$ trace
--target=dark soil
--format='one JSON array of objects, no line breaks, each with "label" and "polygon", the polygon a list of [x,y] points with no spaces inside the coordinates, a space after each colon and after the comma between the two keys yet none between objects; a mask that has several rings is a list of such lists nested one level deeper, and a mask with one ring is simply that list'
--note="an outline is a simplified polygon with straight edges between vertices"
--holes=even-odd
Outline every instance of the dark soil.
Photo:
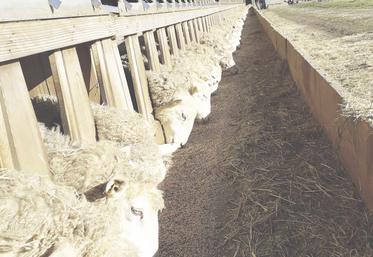
[{"label": "dark soil", "polygon": [[372,219],[340,165],[336,154],[302,100],[287,70],[287,65],[280,60],[269,41],[263,33],[255,16],[249,14],[242,32],[241,48],[235,52],[237,74],[225,72],[217,95],[213,97],[213,109],[210,121],[205,124],[196,124],[187,146],[174,155],[174,164],[162,186],[165,193],[166,209],[160,214],[160,242],[159,257],[263,257],[292,256],[297,257],[372,256]]}]

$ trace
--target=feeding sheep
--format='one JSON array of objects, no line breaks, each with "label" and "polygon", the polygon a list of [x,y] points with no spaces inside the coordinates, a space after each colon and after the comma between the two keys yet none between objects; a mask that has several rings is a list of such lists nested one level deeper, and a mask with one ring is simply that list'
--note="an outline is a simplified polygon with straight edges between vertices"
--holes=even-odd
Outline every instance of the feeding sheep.
[{"label": "feeding sheep", "polygon": [[[62,185],[68,185],[73,187],[80,193],[86,192],[87,199],[92,199],[91,192],[95,193],[96,188],[104,185],[108,188],[106,193],[112,196],[116,195],[116,191],[125,183],[137,185],[137,189],[127,190],[124,198],[120,195],[123,199],[121,204],[128,207],[128,202],[131,202],[131,212],[127,212],[122,218],[126,221],[126,231],[124,235],[128,241],[137,246],[139,251],[145,251],[139,256],[152,256],[147,254],[150,250],[157,249],[158,227],[158,212],[163,206],[162,197],[161,192],[156,189],[156,185],[163,180],[165,173],[165,168],[163,162],[156,156],[152,156],[148,153],[149,149],[138,144],[133,145],[129,152],[123,152],[115,143],[108,141],[100,141],[96,144],[82,148],[74,148],[69,145],[66,136],[61,135],[58,131],[49,130],[45,128],[41,130],[43,138],[48,150],[48,154],[50,161],[50,168],[55,182]],[[141,237],[147,239],[147,246],[141,245]],[[143,218],[140,219],[130,218],[137,213]],[[60,141],[63,144],[55,144]]]},{"label": "feeding sheep", "polygon": [[156,250],[158,244],[157,239],[158,230],[157,221],[157,211],[164,206],[160,192],[154,188],[150,188],[140,183],[131,183],[124,181],[112,180],[107,183],[100,184],[88,189],[80,195],[73,188],[56,184],[45,178],[31,175],[32,173],[9,170],[2,170],[0,174],[0,195],[2,202],[0,214],[2,222],[0,228],[0,242],[1,256],[47,256],[60,257],[64,256],[115,257],[151,257]]}]

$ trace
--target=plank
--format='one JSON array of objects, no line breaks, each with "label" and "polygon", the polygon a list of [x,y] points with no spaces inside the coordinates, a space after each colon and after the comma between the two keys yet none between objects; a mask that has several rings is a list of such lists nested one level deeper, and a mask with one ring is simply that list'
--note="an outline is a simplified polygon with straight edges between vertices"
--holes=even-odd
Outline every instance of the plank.
[{"label": "plank", "polygon": [[175,56],[178,56],[179,52],[178,46],[177,43],[177,39],[176,35],[175,26],[172,25],[172,26],[167,27],[167,31],[168,37],[170,40],[171,53]]},{"label": "plank", "polygon": [[85,17],[50,19],[33,20],[18,22],[0,22],[0,62],[11,60],[35,54],[75,45],[113,36],[120,38],[145,31],[153,30],[162,27],[166,27],[181,22],[208,15],[213,13],[227,11],[240,5],[234,4],[224,5],[205,8],[179,9],[171,12],[155,13],[151,15],[145,14],[130,16],[123,16],[119,17],[108,15],[104,15]]},{"label": "plank", "polygon": [[183,33],[186,45],[190,45],[191,41],[189,31],[187,22],[182,22]]},{"label": "plank", "polygon": [[1,144],[0,151],[0,163],[1,167],[12,168],[19,170],[25,170],[35,172],[39,175],[45,176],[49,175],[46,153],[42,142],[39,129],[27,89],[26,84],[19,61],[11,62],[0,64],[0,140]]},{"label": "plank", "polygon": [[202,18],[199,18],[197,19],[198,23],[199,30],[201,33],[205,32],[204,27],[202,22]]},{"label": "plank", "polygon": [[62,126],[65,134],[69,135],[74,143],[81,145],[93,143],[96,141],[96,137],[94,121],[85,84],[81,70],[77,53],[75,47],[54,51],[49,57],[57,96],[61,114]]},{"label": "plank", "polygon": [[160,46],[160,48],[161,56],[160,54],[161,63],[166,65],[169,66],[171,65],[171,59],[169,46],[165,28],[161,28],[157,30],[157,34]]},{"label": "plank", "polygon": [[204,30],[207,34],[209,31],[209,29],[206,21],[206,17],[202,17],[202,21],[204,28]]},{"label": "plank", "polygon": [[110,106],[125,110],[133,110],[132,104],[126,78],[124,72],[121,62],[120,55],[115,41],[110,38],[97,41],[91,45],[91,51],[100,89],[102,101],[109,106]]},{"label": "plank", "polygon": [[144,37],[146,51],[147,53],[147,57],[149,61],[151,70],[156,72],[160,72],[160,63],[157,49],[153,31],[147,31],[143,33]]},{"label": "plank", "polygon": [[42,0],[34,0],[30,1],[18,0],[14,0],[10,1],[0,1],[0,22],[5,21],[18,20],[30,20],[51,18],[55,18],[83,16],[90,16],[99,14],[103,14],[107,13],[101,8],[93,8],[91,0],[63,0],[61,4],[58,9],[54,9],[49,5],[48,1]]},{"label": "plank", "polygon": [[198,25],[197,19],[194,19],[193,21],[193,25],[194,29],[196,42],[199,43],[200,41],[200,39],[201,35],[199,30]]},{"label": "plank", "polygon": [[185,50],[185,40],[183,32],[181,23],[179,23],[174,26],[176,26],[176,30],[177,40],[179,47],[181,50]]},{"label": "plank", "polygon": [[193,24],[193,21],[191,20],[187,22],[190,36],[191,41],[196,42],[195,32]]},{"label": "plank", "polygon": [[128,36],[125,40],[125,44],[128,56],[129,63],[131,72],[131,75],[133,82],[135,96],[138,107],[139,112],[149,119],[153,117],[151,115],[152,111],[152,107],[145,70],[138,38],[137,34],[132,36]]},{"label": "plank", "polygon": [[94,63],[93,56],[91,53],[91,43],[84,43],[86,44],[81,44],[76,47],[77,52],[82,73],[89,99],[93,102],[98,104],[102,104],[100,88],[96,70]]}]

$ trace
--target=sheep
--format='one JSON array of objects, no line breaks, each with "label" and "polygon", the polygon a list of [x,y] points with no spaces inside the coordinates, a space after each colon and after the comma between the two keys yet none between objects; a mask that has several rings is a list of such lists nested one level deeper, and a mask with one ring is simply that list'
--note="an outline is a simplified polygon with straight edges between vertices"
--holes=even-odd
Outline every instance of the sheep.
[{"label": "sheep", "polygon": [[[166,169],[154,140],[154,132],[152,127],[138,114],[132,112],[91,104],[95,119],[99,141],[93,144],[82,147],[73,145],[68,136],[62,135],[58,129],[49,129],[40,123],[41,135],[49,157],[49,164],[53,179],[57,184],[71,186],[80,193],[84,192],[99,185],[108,184],[112,181],[124,181],[128,183],[145,185],[152,190],[157,190],[156,186],[165,178]],[[152,233],[147,232],[151,238],[147,241],[154,243],[143,248],[139,247],[138,251],[145,252],[139,256],[148,256],[150,250],[153,254],[157,249],[158,209],[147,207],[148,198],[137,199],[137,203],[147,214],[146,218],[139,224],[127,224],[131,229],[126,229],[127,240],[136,245],[139,240],[132,242],[133,234],[144,237],[141,230],[151,228]],[[56,108],[56,98],[43,96],[33,100],[33,103],[47,101]],[[138,129],[137,133],[129,133],[134,129]]]},{"label": "sheep", "polygon": [[[141,256],[148,256],[149,251],[154,254],[158,246],[158,211],[163,208],[163,202],[161,193],[156,187],[165,178],[165,166],[158,156],[152,156],[148,153],[153,151],[143,144],[132,144],[129,151],[125,152],[120,149],[117,143],[103,140],[99,141],[95,144],[82,148],[69,146],[68,140],[56,130],[52,130],[41,127],[41,131],[42,137],[47,149],[49,160],[49,164],[53,179],[58,184],[71,186],[80,193],[87,192],[90,188],[94,188],[98,185],[109,184],[112,182],[120,186],[124,181],[129,184],[142,185],[144,190],[159,192],[151,197],[148,195],[136,200],[136,204],[131,204],[144,212],[145,219],[127,225],[128,228],[124,236],[127,236],[126,240],[136,245],[137,244],[138,251],[144,252]],[[126,195],[126,199],[132,199],[141,193],[131,190],[132,195]],[[149,236],[147,246],[141,245],[142,241],[138,238]],[[142,235],[145,228],[147,231],[147,236]],[[149,206],[148,201],[154,204],[154,208]],[[124,220],[128,221],[129,217],[123,217]],[[59,142],[64,144],[55,144]]]},{"label": "sheep", "polygon": [[[179,147],[184,146],[188,139],[194,124],[194,121],[198,115],[208,115],[211,109],[209,94],[206,101],[208,101],[206,105],[204,105],[203,100],[198,102],[198,98],[193,98],[192,94],[198,94],[193,89],[189,80],[185,77],[172,73],[173,75],[169,76],[165,73],[159,74],[149,71],[148,73],[149,89],[152,96],[154,107],[154,114],[156,119],[159,120],[162,125],[166,141],[166,143]],[[184,83],[179,83],[182,79],[184,79]],[[182,88],[180,85],[187,86]],[[188,89],[188,83],[190,89]]]},{"label": "sheep", "polygon": [[[152,210],[163,208],[163,202],[159,192],[155,188],[150,189],[142,184],[115,180],[111,183],[101,184],[88,190],[82,194],[77,193],[72,187],[57,185],[48,179],[36,176],[33,172],[9,170],[1,170],[0,175],[0,197],[2,201],[0,208],[0,256],[15,257],[47,256],[58,257],[66,256],[77,257],[151,257],[154,253],[157,243],[153,234],[158,234],[157,227],[149,227],[147,217]],[[145,202],[150,199],[144,209],[136,209]],[[134,227],[137,228],[138,233],[133,235]]]}]

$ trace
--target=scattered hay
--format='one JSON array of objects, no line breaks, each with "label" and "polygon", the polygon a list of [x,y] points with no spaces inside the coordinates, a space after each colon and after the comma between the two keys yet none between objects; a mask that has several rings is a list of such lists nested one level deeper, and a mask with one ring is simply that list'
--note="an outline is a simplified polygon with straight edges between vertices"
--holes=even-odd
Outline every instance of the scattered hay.
[{"label": "scattered hay", "polygon": [[[342,97],[344,101],[342,108],[344,115],[358,119],[365,120],[373,127],[373,57],[373,35],[372,31],[373,27],[373,10],[367,7],[364,9],[339,9],[327,8],[323,9],[315,8],[292,8],[276,7],[262,14],[271,22],[273,27],[290,40],[293,45],[302,55],[307,56],[307,60],[325,77]],[[325,2],[326,4],[337,3],[338,1]]]},{"label": "scattered hay", "polygon": [[[225,256],[243,256],[260,257],[295,256],[333,257],[352,256],[367,257],[373,255],[373,218],[364,205],[350,179],[344,172],[334,151],[319,127],[305,108],[287,73],[282,67],[287,66],[277,61],[277,71],[270,73],[278,83],[274,84],[259,83],[252,88],[253,99],[249,104],[251,122],[242,126],[239,137],[247,138],[237,147],[241,158],[230,159],[226,172],[240,197],[233,200],[228,222],[222,226],[221,230],[225,235],[223,245],[230,254]],[[287,82],[282,82],[285,75]]]}]

